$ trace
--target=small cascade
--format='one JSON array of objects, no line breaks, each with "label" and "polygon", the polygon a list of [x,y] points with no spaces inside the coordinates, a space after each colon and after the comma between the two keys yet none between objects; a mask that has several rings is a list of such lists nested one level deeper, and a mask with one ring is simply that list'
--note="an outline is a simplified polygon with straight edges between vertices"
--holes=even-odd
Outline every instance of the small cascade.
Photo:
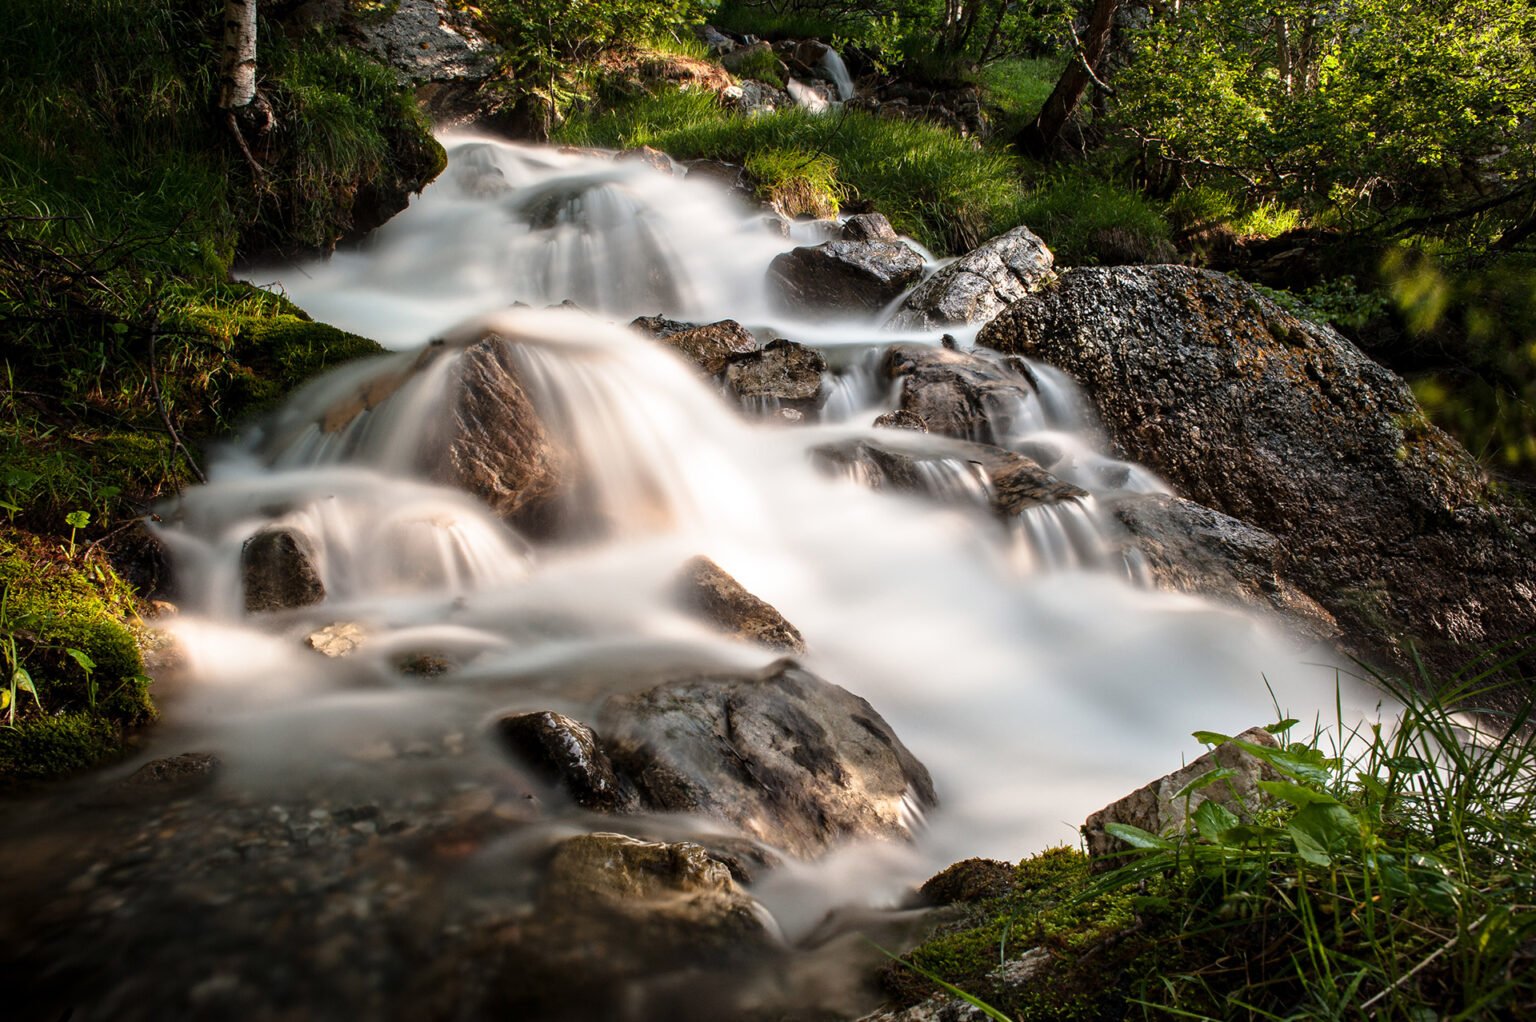
[{"label": "small cascade", "polygon": [[1107,533],[1092,496],[1033,506],[1023,510],[1012,522],[1014,563],[1024,572],[1079,570],[1104,570],[1113,566],[1112,558],[1118,555],[1117,545]]},{"label": "small cascade", "polygon": [[862,349],[850,346],[838,352],[839,360],[830,366],[823,381],[822,396],[819,412],[820,421],[835,423],[847,422],[867,413],[870,408],[879,408],[891,402],[893,385],[884,372],[885,348],[873,345]]},{"label": "small cascade", "polygon": [[818,64],[834,84],[839,102],[846,102],[854,97],[855,90],[853,81],[844,61],[835,49],[828,47]]}]

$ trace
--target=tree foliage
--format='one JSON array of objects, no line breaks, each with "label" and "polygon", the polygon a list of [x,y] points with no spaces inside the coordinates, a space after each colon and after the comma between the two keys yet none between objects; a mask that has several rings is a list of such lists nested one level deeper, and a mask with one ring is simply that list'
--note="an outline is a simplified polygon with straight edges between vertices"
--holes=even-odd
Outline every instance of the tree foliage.
[{"label": "tree foliage", "polygon": [[1153,17],[1131,40],[1132,59],[1116,78],[1120,116],[1151,157],[1172,163],[1185,179],[1224,176],[1244,180],[1248,187],[1364,221],[1450,219],[1496,210],[1484,240],[1513,245],[1509,233],[1528,220],[1536,175],[1536,6],[1521,0],[1197,0]]}]

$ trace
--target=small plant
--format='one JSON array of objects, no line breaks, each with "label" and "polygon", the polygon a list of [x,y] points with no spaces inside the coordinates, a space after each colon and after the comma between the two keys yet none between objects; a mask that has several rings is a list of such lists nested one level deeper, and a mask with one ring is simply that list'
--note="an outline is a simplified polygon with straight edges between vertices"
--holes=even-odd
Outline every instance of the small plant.
[{"label": "small plant", "polygon": [[17,632],[25,628],[29,622],[25,617],[14,614],[12,610],[10,585],[6,585],[0,592],[0,656],[4,659],[5,685],[0,691],[0,710],[7,714],[7,726],[14,726],[20,693],[30,694],[37,708],[41,711],[41,704],[32,676],[22,661],[17,640]]},{"label": "small plant", "polygon": [[86,528],[89,524],[91,516],[88,512],[81,510],[74,510],[65,516],[65,521],[70,527],[70,533],[67,554],[70,561],[75,560],[76,552],[76,534],[78,530]]}]

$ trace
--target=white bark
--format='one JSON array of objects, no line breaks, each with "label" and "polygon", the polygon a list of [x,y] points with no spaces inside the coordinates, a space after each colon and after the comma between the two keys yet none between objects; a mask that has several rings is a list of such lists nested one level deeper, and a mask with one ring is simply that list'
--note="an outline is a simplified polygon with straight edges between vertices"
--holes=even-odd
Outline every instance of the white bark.
[{"label": "white bark", "polygon": [[224,22],[224,44],[220,73],[220,92],[219,105],[221,109],[232,110],[247,107],[256,96],[256,24],[257,0],[226,0]]}]

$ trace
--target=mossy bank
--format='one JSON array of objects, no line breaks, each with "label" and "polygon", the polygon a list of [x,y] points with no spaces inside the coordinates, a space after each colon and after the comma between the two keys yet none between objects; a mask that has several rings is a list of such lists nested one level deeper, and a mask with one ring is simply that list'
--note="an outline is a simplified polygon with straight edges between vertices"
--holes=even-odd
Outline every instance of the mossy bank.
[{"label": "mossy bank", "polygon": [[[446,156],[398,76],[324,28],[307,28],[289,17],[293,5],[264,5],[258,31],[260,88],[273,113],[270,128],[250,135],[251,159],[240,150],[217,103],[223,4],[212,0],[66,0],[46,6],[0,0],[7,31],[0,45],[0,102],[11,116],[0,145],[0,430],[0,502],[7,517],[4,556],[7,609],[0,636],[14,641],[14,663],[37,687],[8,705],[0,744],[0,776],[36,778],[65,774],[120,754],[124,732],[155,714],[127,620],[167,580],[149,539],[133,524],[161,497],[199,478],[203,443],[226,433],[312,375],[345,360],[380,351],[374,342],[316,323],[282,297],[230,280],[237,261],[324,251],[385,221],[441,170]],[[94,663],[88,696],[86,673],[70,649]]]}]

